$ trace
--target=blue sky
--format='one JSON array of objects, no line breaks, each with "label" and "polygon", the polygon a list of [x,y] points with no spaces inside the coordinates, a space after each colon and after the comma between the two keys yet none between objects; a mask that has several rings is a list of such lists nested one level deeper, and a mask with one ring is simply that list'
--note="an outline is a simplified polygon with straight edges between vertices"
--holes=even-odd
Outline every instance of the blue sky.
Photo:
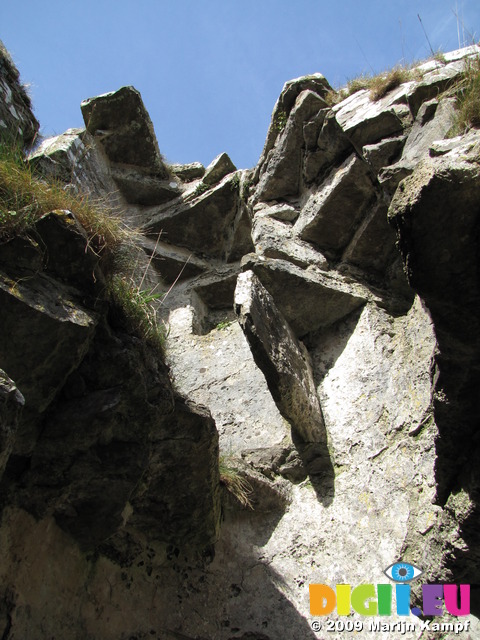
[{"label": "blue sky", "polygon": [[70,127],[84,126],[80,110],[80,100],[133,84],[141,93],[154,124],[161,151],[170,163],[200,161],[206,165],[220,152],[226,151],[239,169],[255,166],[262,149],[274,104],[286,80],[321,71],[335,88],[363,72],[379,72],[400,62],[429,57],[430,49],[422,24],[434,51],[458,49],[459,42],[469,44],[480,39],[480,0],[274,0],[44,0],[0,0],[0,37],[11,53],[25,83],[29,84],[36,114],[45,135],[61,133]]}]

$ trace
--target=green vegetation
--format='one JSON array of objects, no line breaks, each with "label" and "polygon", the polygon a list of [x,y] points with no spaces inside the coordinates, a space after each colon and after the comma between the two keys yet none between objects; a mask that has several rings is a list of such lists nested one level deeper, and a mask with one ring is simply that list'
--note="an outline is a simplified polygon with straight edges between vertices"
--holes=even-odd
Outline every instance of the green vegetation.
[{"label": "green vegetation", "polygon": [[120,309],[127,323],[127,328],[143,340],[158,353],[163,353],[166,334],[165,326],[158,320],[156,302],[163,300],[164,294],[157,294],[150,290],[141,290],[140,286],[136,285],[132,278],[119,274],[114,274],[109,278],[108,285],[109,296],[114,305]]},{"label": "green vegetation", "polygon": [[232,458],[221,456],[219,461],[220,483],[230,493],[234,496],[243,507],[253,509],[250,497],[253,492],[253,488],[247,480],[241,476],[239,472],[232,464]]},{"label": "green vegetation", "polygon": [[286,125],[288,118],[287,113],[283,110],[279,110],[276,114],[274,118],[274,125],[275,129],[279,132],[283,131]]},{"label": "green vegetation", "polygon": [[480,56],[467,60],[464,76],[460,82],[455,86],[454,90],[457,97],[457,116],[455,124],[451,132],[452,135],[460,135],[470,128],[480,128]]},{"label": "green vegetation", "polygon": [[208,185],[202,182],[200,183],[199,183],[195,189],[194,194],[196,196],[197,196],[201,195],[207,191],[208,191],[209,187]]},{"label": "green vegetation", "polygon": [[121,243],[126,241],[132,234],[125,226],[122,221],[99,203],[94,203],[84,196],[76,196],[66,190],[61,183],[48,182],[36,175],[19,150],[4,143],[0,143],[0,238],[7,239],[24,233],[42,216],[54,210],[70,210],[87,232],[91,246],[99,255],[106,252],[114,251]]},{"label": "green vegetation", "polygon": [[90,247],[99,257],[107,283],[106,290],[113,307],[119,311],[127,330],[137,335],[158,351],[162,353],[166,332],[164,327],[157,319],[157,306],[163,295],[142,289],[142,281],[138,287],[131,276],[134,270],[130,261],[123,261],[118,257],[123,253],[128,254],[137,236],[135,231],[126,227],[120,218],[99,202],[91,202],[87,197],[74,195],[60,183],[48,181],[37,175],[25,159],[21,151],[3,142],[0,146],[0,241],[5,241],[27,233],[42,216],[56,210],[70,210],[87,233]]}]

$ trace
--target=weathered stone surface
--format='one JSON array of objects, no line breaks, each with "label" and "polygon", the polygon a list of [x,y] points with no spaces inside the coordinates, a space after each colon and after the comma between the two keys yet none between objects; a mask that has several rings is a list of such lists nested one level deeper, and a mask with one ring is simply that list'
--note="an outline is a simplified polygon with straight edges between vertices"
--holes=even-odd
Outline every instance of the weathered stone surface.
[{"label": "weathered stone surface", "polygon": [[20,82],[20,75],[8,52],[0,40],[0,139],[16,142],[23,146],[30,146],[34,141],[40,126],[33,114],[30,99],[24,87]]},{"label": "weathered stone surface", "polygon": [[143,169],[149,174],[156,175],[167,180],[168,174],[159,151],[152,123],[146,110],[139,92],[131,86],[126,86],[116,91],[84,100],[81,104],[82,113],[87,131],[93,135],[101,144],[107,156],[111,162],[136,166]]},{"label": "weathered stone surface", "polygon": [[222,153],[215,158],[206,169],[202,179],[202,182],[206,185],[211,186],[217,183],[229,174],[236,171],[236,167],[226,153]]},{"label": "weathered stone surface", "polygon": [[386,166],[390,165],[393,161],[398,159],[400,156],[407,137],[405,135],[397,137],[389,138],[372,145],[365,145],[363,148],[363,156],[367,162],[371,165],[375,173],[377,173]]},{"label": "weathered stone surface", "polygon": [[[451,531],[452,549],[447,566],[456,579],[472,580],[476,573],[477,552],[480,542],[478,534],[478,510],[469,496],[475,496],[479,481],[476,465],[465,474],[465,468],[477,455],[476,435],[478,422],[478,395],[470,392],[479,385],[478,366],[480,350],[479,330],[480,288],[478,277],[478,255],[476,243],[478,220],[480,189],[480,174],[478,162],[479,145],[464,144],[458,139],[459,146],[439,157],[427,159],[416,168],[412,175],[401,183],[392,202],[389,213],[396,226],[401,250],[410,282],[425,302],[432,316],[439,345],[439,352],[436,358],[438,373],[434,403],[434,415],[440,433],[436,446],[437,458],[435,472],[438,504],[447,505],[440,522]],[[429,545],[433,553],[441,533]],[[472,551],[465,555],[465,547]]]},{"label": "weathered stone surface", "polygon": [[[123,203],[125,219],[147,228],[154,218],[169,220],[172,238],[162,236],[155,253],[156,234],[129,252],[137,264],[133,276],[146,289],[165,287],[144,251],[151,252],[159,272],[168,264],[169,280],[192,250],[194,254],[158,311],[169,327],[165,348],[169,369],[129,331],[119,308],[106,306],[98,264],[87,251],[81,264],[82,235],[72,235],[72,265],[61,265],[65,237],[54,225],[45,263],[35,233],[0,246],[0,269],[9,283],[28,284],[37,273],[98,318],[87,351],[33,426],[27,408],[13,401],[11,381],[6,378],[7,404],[0,398],[0,432],[5,438],[0,537],[0,636],[26,638],[62,637],[66,640],[128,640],[132,638],[243,640],[288,638],[315,640],[309,617],[308,583],[384,583],[384,569],[398,558],[424,568],[424,578],[412,585],[412,603],[419,604],[422,583],[472,583],[472,613],[480,611],[475,587],[479,580],[478,464],[479,311],[477,233],[479,132],[444,141],[430,130],[446,99],[437,95],[439,60],[421,67],[439,104],[418,105],[418,76],[386,96],[380,113],[372,102],[348,117],[358,161],[364,156],[375,195],[356,224],[345,220],[346,243],[326,259],[297,235],[296,225],[319,185],[352,155],[354,148],[327,105],[300,93],[312,91],[322,98],[328,84],[316,76],[291,82],[277,104],[264,155],[253,180],[251,172],[239,172],[210,189],[202,181],[181,184],[181,197],[160,207]],[[328,434],[328,459],[324,443],[306,443],[281,415],[233,312],[233,293],[243,253],[256,251],[242,260],[242,268],[254,271],[280,311],[264,341],[268,352],[284,318],[308,350],[299,352],[308,361]],[[296,150],[291,139],[291,158],[298,158],[298,190],[284,201],[257,201],[253,187],[282,142],[282,136],[300,103]],[[396,160],[411,126],[388,134],[408,102],[416,117],[403,158],[410,158],[412,175],[399,185],[390,212],[413,289],[406,287],[385,214],[394,184],[376,187],[376,174]],[[253,510],[246,508],[221,484],[221,528],[216,431],[208,410],[217,424],[221,454],[232,460],[237,478],[249,483]],[[205,222],[200,205],[217,200],[207,233],[195,240]],[[12,445],[15,431],[1,431],[17,419],[23,449]],[[479,622],[468,615],[473,630],[458,636],[470,640],[480,637]],[[231,181],[231,195],[222,202],[217,192]],[[302,368],[287,363],[280,373],[293,376]],[[106,174],[124,167],[104,159]],[[179,246],[186,228],[190,249]],[[372,640],[366,626],[357,640]],[[384,632],[385,640],[397,640],[398,632]],[[463,61],[461,51],[444,66]],[[282,351],[273,352],[272,359],[283,364]],[[405,640],[417,640],[418,632],[405,632]],[[279,400],[290,398],[295,380]],[[274,374],[268,378],[275,391],[279,383]],[[205,272],[188,271],[190,262]]]},{"label": "weathered stone surface", "polygon": [[388,206],[380,201],[367,215],[359,227],[342,256],[342,260],[346,261],[358,266],[368,272],[384,273],[387,267],[392,261],[396,253],[395,242],[395,231],[388,222]]},{"label": "weathered stone surface", "polygon": [[111,170],[102,154],[98,150],[94,138],[84,129],[68,129],[65,133],[42,141],[27,158],[35,169],[48,179],[58,180],[67,184],[77,192],[83,194],[88,194],[91,198],[99,200],[115,209],[121,207],[123,200],[118,193],[118,188],[111,176]]},{"label": "weathered stone surface", "polygon": [[267,201],[297,194],[300,185],[303,135],[303,125],[325,107],[325,101],[313,91],[306,90],[298,95],[295,104],[288,117],[279,127],[283,127],[276,140],[275,145],[266,157],[265,164],[261,172],[255,196],[257,200]]},{"label": "weathered stone surface", "polygon": [[25,401],[23,396],[14,383],[4,371],[0,368],[0,481],[2,477],[4,470],[14,446],[19,415]]},{"label": "weathered stone surface", "polygon": [[334,255],[346,246],[363,218],[367,209],[372,203],[375,197],[375,188],[371,171],[367,164],[357,156],[353,154],[320,185],[307,201],[295,225],[295,231],[301,239],[315,243],[321,250],[325,250]]},{"label": "weathered stone surface", "polygon": [[412,83],[407,93],[408,103],[415,117],[419,109],[423,103],[436,98],[446,89],[452,86],[455,81],[460,79],[463,73],[470,57],[470,61],[479,55],[480,49],[479,45],[474,45],[462,49],[444,54],[443,59],[432,60],[419,66],[417,69],[422,76],[421,81]]},{"label": "weathered stone surface", "polygon": [[303,267],[307,267],[311,265],[318,269],[328,269],[328,264],[326,258],[318,251],[313,248],[310,244],[299,239],[294,235],[292,226],[277,220],[269,215],[267,209],[267,213],[257,214],[255,217],[252,232],[252,236],[255,246],[255,250],[258,255],[264,256],[270,258],[277,258],[287,260],[295,264]]},{"label": "weathered stone surface", "polygon": [[[94,312],[83,307],[78,296],[74,296],[69,288],[43,274],[18,282],[0,273],[1,323],[1,331],[3,336],[10,336],[11,341],[2,343],[0,350],[0,363],[22,390],[25,400],[26,410],[37,413],[45,409],[62,386],[66,378],[79,363],[84,356],[90,342],[97,319]],[[34,443],[27,440],[22,447],[19,434],[19,450],[31,447]]]},{"label": "weathered stone surface", "polygon": [[183,200],[173,206],[157,210],[153,209],[148,212],[144,211],[144,230],[149,235],[157,235],[161,232],[164,240],[172,244],[184,247],[198,253],[217,258],[221,258],[226,250],[229,229],[233,227],[237,211],[236,185],[228,176],[220,184],[190,200]]},{"label": "weathered stone surface", "polygon": [[379,181],[393,193],[401,180],[411,173],[417,164],[427,155],[430,147],[434,141],[443,139],[453,125],[455,116],[455,99],[443,99],[439,105],[438,99],[425,102],[419,110],[415,121],[406,141],[401,157],[398,162],[386,168],[379,173]]},{"label": "weathered stone surface", "polygon": [[199,162],[192,162],[194,163],[182,164],[174,164],[170,165],[171,172],[184,182],[190,182],[193,180],[204,177],[205,171],[205,167]]},{"label": "weathered stone surface", "polygon": [[235,292],[235,308],[240,323],[250,345],[255,360],[266,377],[267,383],[280,411],[305,442],[326,442],[327,438],[320,406],[316,392],[312,374],[311,366],[307,352],[297,340],[289,326],[276,307],[271,297],[252,271],[246,271],[239,276]]},{"label": "weathered stone surface", "polygon": [[252,270],[273,298],[277,306],[297,336],[302,336],[321,327],[330,325],[365,303],[370,294],[365,288],[349,283],[337,274],[311,270],[307,271],[284,260],[259,258],[252,256],[247,256],[243,263],[244,270]]},{"label": "weathered stone surface", "polygon": [[149,238],[142,238],[140,244],[148,256],[152,257],[152,264],[156,269],[163,281],[169,284],[188,278],[195,276],[204,271],[207,267],[207,263],[193,255],[190,251],[179,247],[175,247],[159,240],[155,241]]},{"label": "weathered stone surface", "polygon": [[324,178],[326,173],[333,167],[343,162],[354,150],[352,144],[341,128],[336,119],[333,111],[329,110],[324,117],[322,124],[316,143],[315,148],[306,151],[303,169],[304,178],[307,184],[320,181]]},{"label": "weathered stone surface", "polygon": [[409,84],[407,83],[393,90],[380,100],[372,102],[369,90],[360,90],[333,107],[337,121],[344,132],[358,150],[366,145],[375,143],[384,138],[399,135],[412,121],[410,110],[403,102]]},{"label": "weathered stone surface", "polygon": [[292,222],[298,217],[299,211],[291,205],[285,203],[281,204],[275,204],[271,206],[267,206],[263,203],[259,203],[254,208],[254,215],[260,214],[263,216],[269,216],[281,221]]},{"label": "weathered stone surface", "polygon": [[[273,110],[270,124],[265,144],[255,172],[255,182],[258,182],[259,173],[266,161],[270,152],[274,146],[277,138],[291,111],[295,104],[296,100],[300,93],[307,90],[315,93],[323,99],[331,89],[330,85],[323,75],[317,73],[311,75],[305,76],[289,81],[285,84]],[[323,106],[327,107],[326,102]]]},{"label": "weathered stone surface", "polygon": [[143,174],[143,173],[131,168],[121,167],[113,167],[111,170],[112,177],[127,202],[146,206],[162,204],[176,198],[180,195],[179,183],[172,177],[165,179]]}]

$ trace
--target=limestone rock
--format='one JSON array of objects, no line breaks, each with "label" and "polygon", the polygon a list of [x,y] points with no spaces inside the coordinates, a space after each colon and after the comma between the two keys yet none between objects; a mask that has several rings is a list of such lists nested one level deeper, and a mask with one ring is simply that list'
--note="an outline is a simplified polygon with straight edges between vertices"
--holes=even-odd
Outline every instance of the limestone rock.
[{"label": "limestone rock", "polygon": [[202,179],[203,183],[209,186],[216,184],[227,175],[236,171],[236,167],[226,153],[222,153],[215,158],[206,169]]},{"label": "limestone rock", "polygon": [[346,246],[375,197],[375,188],[371,173],[367,164],[353,154],[321,184],[308,200],[303,209],[295,225],[295,230],[301,239],[315,243],[321,250],[325,250],[334,255]]},{"label": "limestone rock", "polygon": [[322,446],[317,449],[317,464],[316,473],[328,475],[331,470],[327,446],[327,438],[322,414],[315,387],[311,365],[307,352],[297,340],[289,326],[276,307],[270,295],[251,271],[246,271],[239,276],[235,293],[235,308],[240,323],[250,345],[254,359],[264,374],[271,393],[281,413],[290,424],[303,443],[318,443]]},{"label": "limestone rock", "polygon": [[330,325],[365,303],[370,294],[365,288],[349,283],[338,274],[313,270],[305,270],[285,260],[247,256],[242,263],[244,270],[252,270],[273,298],[277,306],[297,336],[302,336],[321,327]]},{"label": "limestone rock", "polygon": [[155,175],[161,178],[168,178],[168,174],[159,151],[152,123],[146,110],[139,92],[130,85],[113,92],[84,100],[81,104],[82,113],[87,131],[93,135],[101,144],[107,156],[111,162],[135,166],[141,168],[148,174]]},{"label": "limestone rock", "polygon": [[407,93],[408,102],[414,116],[416,116],[419,109],[423,103],[435,98],[445,90],[453,85],[455,80],[459,80],[463,73],[467,63],[479,55],[480,48],[477,44],[468,47],[444,54],[443,59],[432,60],[419,66],[416,70],[423,75],[421,81],[412,84],[410,89]]},{"label": "limestone rock", "polygon": [[[289,81],[285,84],[273,110],[270,124],[265,144],[255,172],[254,180],[258,183],[259,173],[263,168],[268,157],[276,142],[277,137],[286,123],[288,117],[295,104],[297,98],[302,91],[310,91],[315,93],[323,99],[331,89],[330,85],[323,75],[318,73],[305,76]],[[327,107],[326,102],[323,106]]]},{"label": "limestone rock", "polygon": [[263,256],[270,258],[277,258],[287,260],[295,264],[303,267],[307,267],[311,265],[318,269],[324,269],[328,270],[328,264],[326,259],[320,252],[316,250],[307,242],[302,241],[294,235],[291,225],[279,221],[269,216],[267,209],[267,213],[262,212],[262,215],[257,214],[254,220],[252,232],[252,236],[257,254]]},{"label": "limestone rock", "polygon": [[228,235],[228,230],[233,227],[237,211],[236,185],[232,178],[227,177],[216,186],[204,192],[190,200],[183,200],[170,207],[143,213],[145,219],[144,226],[145,232],[150,236],[162,233],[162,238],[169,243],[188,248],[195,252],[217,258],[222,257],[226,251]]},{"label": "limestone rock", "polygon": [[383,168],[389,165],[400,157],[402,150],[407,138],[406,134],[399,137],[387,138],[375,144],[369,145],[365,145],[363,148],[363,156],[372,167],[376,175]]},{"label": "limestone rock", "polygon": [[20,146],[31,146],[34,141],[40,126],[33,113],[30,99],[24,87],[20,82],[20,75],[8,52],[0,40],[0,139],[20,143]]},{"label": "limestone rock", "polygon": [[384,169],[379,175],[379,181],[393,193],[401,180],[411,173],[418,163],[426,156],[431,145],[437,140],[443,139],[454,123],[455,111],[455,99],[443,99],[440,104],[435,100],[425,102],[419,110],[416,119],[408,136],[401,157],[398,162]]},{"label": "limestone rock", "polygon": [[68,129],[64,134],[42,140],[38,146],[29,154],[28,160],[35,170],[48,179],[56,180],[69,185],[76,193],[85,194],[95,200],[99,200],[115,209],[119,208],[123,201],[118,194],[118,188],[111,176],[111,170],[102,154],[98,150],[93,136],[84,129]]},{"label": "limestone rock", "polygon": [[307,184],[322,181],[327,173],[334,167],[342,163],[349,156],[353,153],[354,148],[350,140],[344,133],[337,121],[333,111],[328,110],[322,120],[322,125],[317,138],[315,146],[311,145],[306,152],[303,169],[304,178]]},{"label": "limestone rock", "polygon": [[143,238],[140,243],[146,254],[152,258],[152,263],[158,272],[163,281],[169,284],[176,282],[183,279],[193,277],[206,270],[207,263],[193,255],[190,251],[177,247],[172,246],[159,240],[155,241],[149,238]]},{"label": "limestone rock", "polygon": [[337,121],[346,135],[359,151],[364,145],[373,144],[384,138],[400,135],[406,127],[410,125],[412,120],[409,108],[403,103],[405,94],[409,83],[389,92],[386,96],[375,102],[371,101],[369,90],[360,90],[333,107]]},{"label": "limestone rock", "polygon": [[259,183],[256,190],[256,199],[266,201],[297,194],[300,185],[303,132],[304,123],[317,114],[325,105],[324,100],[313,91],[306,90],[298,95],[295,104],[288,117],[282,124],[283,129],[279,133],[274,146],[267,156],[259,178]]},{"label": "limestone rock", "polygon": [[193,180],[204,177],[205,171],[205,167],[199,162],[192,162],[194,163],[182,164],[174,164],[170,165],[170,169],[174,175],[184,182],[190,182]]},{"label": "limestone rock", "polygon": [[114,167],[111,171],[111,175],[122,194],[128,202],[147,206],[162,204],[178,197],[180,193],[179,184],[175,179],[171,178],[162,179],[149,175],[145,175],[141,172],[131,168],[119,167]]},{"label": "limestone rock", "polygon": [[0,369],[0,481],[3,474],[4,470],[14,446],[19,415],[25,401],[23,396],[14,383],[3,370]]}]

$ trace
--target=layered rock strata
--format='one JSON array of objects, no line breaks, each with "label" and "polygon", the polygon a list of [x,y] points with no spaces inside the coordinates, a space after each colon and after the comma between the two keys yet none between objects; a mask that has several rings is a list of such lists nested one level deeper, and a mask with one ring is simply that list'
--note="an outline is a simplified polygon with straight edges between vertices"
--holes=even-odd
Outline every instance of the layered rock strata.
[{"label": "layered rock strata", "polygon": [[[168,325],[164,363],[127,332],[103,296],[95,256],[85,249],[85,240],[67,213],[52,213],[37,224],[37,233],[46,247],[60,234],[75,260],[55,249],[46,265],[28,236],[0,246],[2,319],[10,339],[0,351],[0,428],[3,514],[1,530],[2,637],[52,637],[112,640],[134,638],[237,640],[314,639],[309,610],[309,583],[384,583],[384,569],[399,558],[423,568],[426,582],[478,583],[477,422],[479,288],[477,238],[480,192],[478,131],[448,139],[457,112],[451,89],[479,48],[471,47],[419,66],[411,78],[375,102],[365,89],[331,106],[331,87],[320,73],[287,82],[277,102],[262,156],[254,171],[237,170],[225,153],[205,168],[198,163],[169,167],[162,157],[140,96],[131,86],[83,102],[86,128],[44,142],[30,159],[42,170],[91,193],[116,193],[116,210],[144,232],[140,244],[149,290],[159,284],[165,294],[157,310]],[[240,480],[248,501],[228,493],[225,471],[219,483],[217,437],[223,467]],[[474,640],[480,631],[473,614],[470,631],[458,636]],[[479,612],[478,594],[472,586],[472,614]],[[218,529],[218,492],[222,489],[222,523]],[[372,637],[366,628],[355,637]]]}]

